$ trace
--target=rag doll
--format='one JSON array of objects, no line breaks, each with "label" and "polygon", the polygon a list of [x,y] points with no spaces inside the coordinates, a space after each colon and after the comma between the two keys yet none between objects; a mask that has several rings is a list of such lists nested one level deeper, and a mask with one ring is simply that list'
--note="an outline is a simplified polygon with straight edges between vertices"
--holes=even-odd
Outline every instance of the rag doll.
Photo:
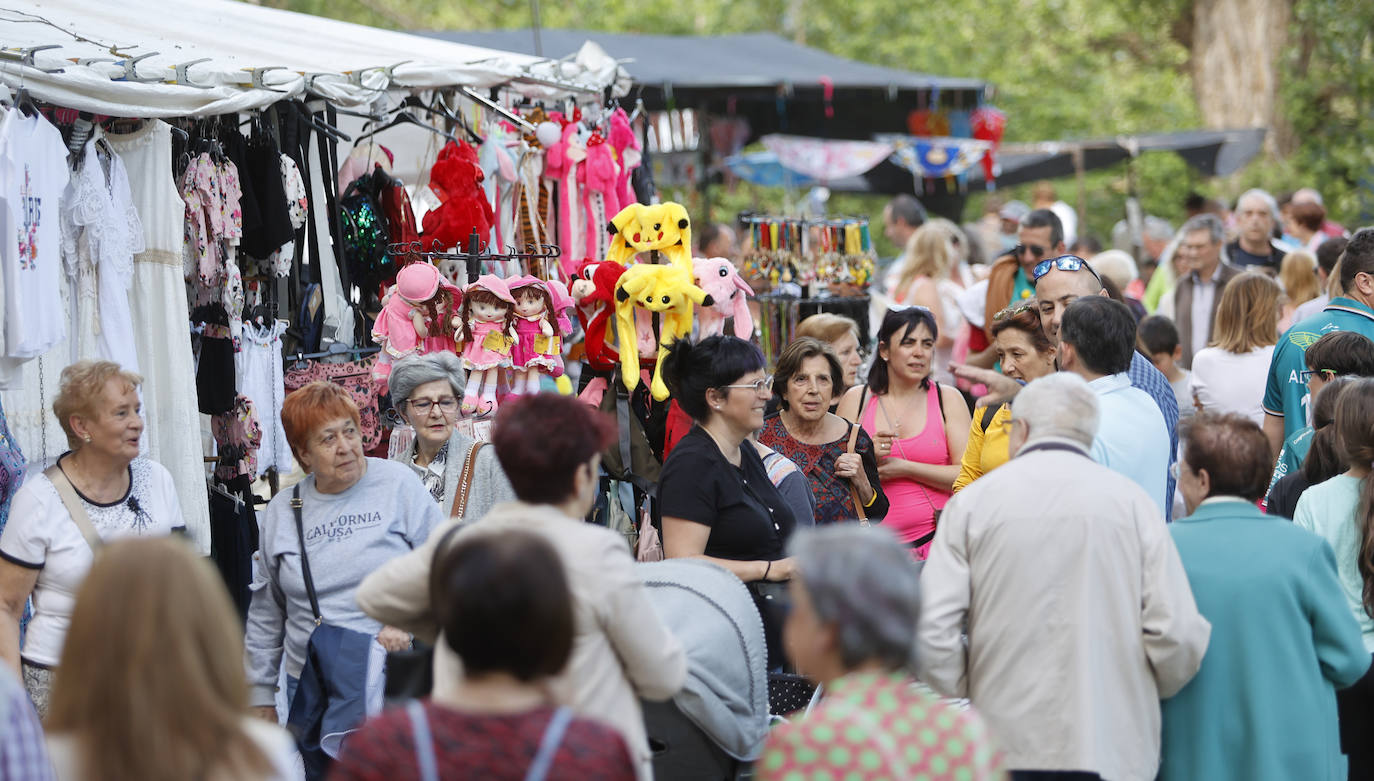
[{"label": "rag doll", "polygon": [[375,323],[372,332],[373,339],[390,357],[399,358],[412,354],[424,352],[422,341],[430,337],[430,324],[426,322],[426,305],[439,294],[442,277],[434,266],[426,262],[416,262],[402,268],[397,275],[395,285],[384,299],[382,310]]},{"label": "rag doll", "polygon": [[468,379],[461,405],[462,413],[469,414],[480,410],[484,415],[495,411],[497,404],[497,386],[501,369],[510,367],[512,349],[517,339],[514,329],[514,299],[505,281],[493,275],[483,275],[467,287],[458,311],[453,317],[453,326],[457,332],[464,368],[468,370]]},{"label": "rag doll", "polygon": [[512,352],[512,366],[514,377],[510,395],[539,393],[541,372],[553,373],[562,371],[561,350],[563,333],[559,329],[553,294],[547,283],[532,276],[528,275],[507,280],[514,300],[516,342]]}]

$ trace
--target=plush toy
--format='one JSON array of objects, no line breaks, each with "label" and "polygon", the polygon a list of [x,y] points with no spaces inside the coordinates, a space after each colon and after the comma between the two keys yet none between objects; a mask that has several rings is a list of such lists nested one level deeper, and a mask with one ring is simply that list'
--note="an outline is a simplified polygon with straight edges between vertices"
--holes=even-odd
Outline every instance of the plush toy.
[{"label": "plush toy", "polygon": [[669,391],[661,376],[663,359],[671,343],[690,334],[693,316],[693,304],[710,306],[713,300],[704,290],[692,283],[691,275],[675,265],[637,264],[625,270],[616,286],[616,311],[619,334],[622,379],[627,390],[634,390],[639,381],[639,354],[635,346],[625,344],[625,334],[633,333],[635,326],[635,309],[640,308],[661,315],[657,360],[650,387],[652,397],[660,402],[669,398]]},{"label": "plush toy", "polygon": [[421,241],[424,249],[462,247],[473,253],[478,248],[464,247],[475,229],[479,237],[489,237],[494,217],[491,205],[480,186],[485,176],[478,165],[476,151],[466,144],[450,142],[441,151],[430,173],[430,187],[440,199],[441,205],[423,216]]},{"label": "plush toy", "polygon": [[612,147],[596,132],[586,141],[585,160],[577,172],[581,193],[583,212],[587,221],[585,258],[603,258],[609,251],[609,236],[600,230],[600,226],[607,224],[609,216],[618,214],[621,210],[618,186],[619,170]]},{"label": "plush toy", "polygon": [[632,170],[640,166],[642,162],[641,145],[623,108],[617,108],[612,114],[609,127],[608,142],[618,155],[620,172],[617,183],[617,188],[621,207],[627,206],[637,201],[631,185]]},{"label": "plush toy", "polygon": [[587,363],[594,369],[604,371],[611,369],[618,360],[618,354],[615,346],[607,341],[607,327],[614,305],[616,284],[626,269],[622,264],[609,261],[601,262],[587,261],[579,268],[577,278],[572,284],[571,293],[577,304],[577,313],[583,329]]},{"label": "plush toy", "polygon": [[373,340],[392,358],[453,348],[452,334],[447,329],[448,316],[461,293],[430,263],[421,261],[407,265],[397,274],[396,283],[383,300],[383,306],[372,330]]},{"label": "plush toy", "polygon": [[685,208],[673,201],[655,205],[631,204],[620,211],[609,223],[608,230],[612,235],[611,247],[605,259],[628,265],[638,253],[658,250],[689,277],[692,273],[691,238],[690,222]]},{"label": "plush toy", "polygon": [[512,350],[517,340],[513,310],[515,302],[505,280],[493,275],[483,275],[467,287],[453,325],[458,335],[463,363],[469,374],[461,409],[466,415],[478,411],[480,403],[482,414],[494,412],[497,405],[497,385],[501,369],[512,366]]},{"label": "plush toy", "polygon": [[514,301],[516,342],[512,352],[513,385],[511,395],[539,393],[541,372],[562,373],[561,347],[566,331],[560,330],[553,292],[547,283],[533,276],[527,275],[507,280]]},{"label": "plush toy", "polygon": [[727,317],[733,317],[735,335],[742,339],[749,339],[753,331],[753,322],[747,301],[755,292],[743,279],[728,258],[694,258],[694,281],[712,297],[713,305],[702,308],[698,316],[700,338],[724,333],[724,322]]}]

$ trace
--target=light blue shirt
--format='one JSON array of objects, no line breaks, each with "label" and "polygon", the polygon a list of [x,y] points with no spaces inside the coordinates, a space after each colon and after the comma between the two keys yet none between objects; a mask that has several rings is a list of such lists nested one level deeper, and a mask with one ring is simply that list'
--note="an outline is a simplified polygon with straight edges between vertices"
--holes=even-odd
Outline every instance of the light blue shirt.
[{"label": "light blue shirt", "polygon": [[1133,386],[1127,372],[1100,378],[1089,383],[1098,396],[1100,414],[1098,431],[1091,450],[1092,459],[1131,479],[1141,486],[1156,503],[1163,517],[1166,513],[1170,456],[1170,431],[1158,406],[1149,394]]},{"label": "light blue shirt", "polygon": [[1294,523],[1300,527],[1316,533],[1329,543],[1335,555],[1338,575],[1350,610],[1359,624],[1366,648],[1374,653],[1374,622],[1363,608],[1363,579],[1359,571],[1358,560],[1361,537],[1356,517],[1362,484],[1360,479],[1343,474],[1307,489],[1301,495],[1294,516]]}]

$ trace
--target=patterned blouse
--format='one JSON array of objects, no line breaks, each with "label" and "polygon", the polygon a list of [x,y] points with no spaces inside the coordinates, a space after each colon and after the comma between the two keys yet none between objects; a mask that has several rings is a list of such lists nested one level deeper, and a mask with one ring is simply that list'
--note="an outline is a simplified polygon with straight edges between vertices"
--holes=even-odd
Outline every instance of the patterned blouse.
[{"label": "patterned blouse", "polygon": [[966,779],[976,781],[1006,778],[1001,752],[995,748],[983,721],[975,713],[943,700],[902,673],[852,674],[833,681],[812,713],[772,729],[754,773],[758,781],[819,778],[876,781],[880,779]]},{"label": "patterned blouse", "polygon": [[448,453],[449,443],[444,443],[427,466],[422,467],[415,463],[418,450],[418,440],[412,442],[410,451],[403,462],[410,466],[421,480],[436,502],[442,504],[443,498],[446,461]]},{"label": "patterned blouse", "polygon": [[[858,519],[849,481],[835,476],[836,460],[847,451],[849,433],[835,441],[817,445],[800,442],[787,431],[780,415],[774,415],[766,420],[758,438],[761,443],[780,453],[795,464],[807,477],[815,502],[815,521],[817,525]],[[878,494],[865,510],[868,519],[877,520],[887,515],[888,503],[878,478],[876,457],[871,437],[861,429],[856,444],[856,452],[862,457],[869,483]]]}]

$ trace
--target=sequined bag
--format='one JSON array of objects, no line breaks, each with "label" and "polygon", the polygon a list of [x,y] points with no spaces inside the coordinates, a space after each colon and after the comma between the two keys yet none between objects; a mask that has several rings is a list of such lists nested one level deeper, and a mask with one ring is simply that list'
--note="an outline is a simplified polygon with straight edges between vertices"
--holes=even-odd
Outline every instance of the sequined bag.
[{"label": "sequined bag", "polygon": [[340,200],[341,228],[345,261],[349,266],[352,278],[365,290],[370,290],[395,273],[394,264],[386,251],[390,238],[386,222],[379,204],[374,173],[363,176],[351,183]]}]

